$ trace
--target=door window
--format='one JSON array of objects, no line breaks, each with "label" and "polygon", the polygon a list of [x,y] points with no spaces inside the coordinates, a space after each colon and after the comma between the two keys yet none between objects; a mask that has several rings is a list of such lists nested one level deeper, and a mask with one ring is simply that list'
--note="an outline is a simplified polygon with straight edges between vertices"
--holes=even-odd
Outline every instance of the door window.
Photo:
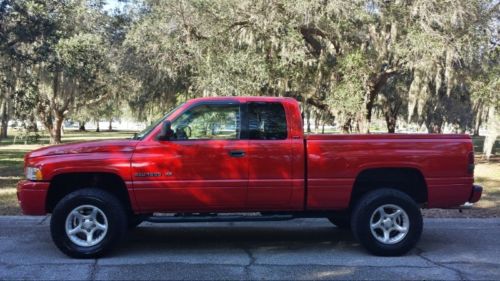
[{"label": "door window", "polygon": [[202,140],[239,139],[240,135],[240,106],[237,104],[230,104],[224,105],[218,104],[203,104],[187,110],[172,123],[172,128],[174,132],[173,140]]},{"label": "door window", "polygon": [[285,111],[281,103],[248,103],[248,113],[249,139],[254,140],[281,140],[287,138],[287,128]]}]

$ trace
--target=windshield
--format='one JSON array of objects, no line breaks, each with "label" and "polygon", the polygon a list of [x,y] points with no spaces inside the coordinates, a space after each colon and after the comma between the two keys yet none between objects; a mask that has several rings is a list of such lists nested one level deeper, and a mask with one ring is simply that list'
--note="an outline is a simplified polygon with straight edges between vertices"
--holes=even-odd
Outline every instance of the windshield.
[{"label": "windshield", "polygon": [[133,140],[141,140],[146,136],[155,128],[166,119],[174,112],[183,105],[185,104],[183,102],[165,115],[149,125],[142,131],[134,135]]}]

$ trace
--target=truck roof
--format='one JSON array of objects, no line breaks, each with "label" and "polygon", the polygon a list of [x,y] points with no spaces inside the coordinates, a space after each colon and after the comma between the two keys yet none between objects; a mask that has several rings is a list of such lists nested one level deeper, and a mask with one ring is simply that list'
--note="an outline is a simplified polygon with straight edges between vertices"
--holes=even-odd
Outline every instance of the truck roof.
[{"label": "truck roof", "polygon": [[293,98],[289,97],[280,97],[258,96],[219,96],[217,97],[205,97],[192,99],[191,102],[208,101],[217,101],[226,100],[242,102],[246,101],[263,102],[267,102],[274,101],[272,102],[291,101],[297,101]]}]

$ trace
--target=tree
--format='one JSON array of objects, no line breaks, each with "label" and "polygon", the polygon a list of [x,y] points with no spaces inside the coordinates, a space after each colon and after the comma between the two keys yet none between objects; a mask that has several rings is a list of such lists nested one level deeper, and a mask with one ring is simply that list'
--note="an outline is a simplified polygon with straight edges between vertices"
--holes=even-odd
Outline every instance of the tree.
[{"label": "tree", "polygon": [[400,75],[389,78],[385,86],[381,89],[379,98],[375,105],[375,107],[385,119],[387,130],[390,133],[395,133],[397,126],[397,121],[399,117],[406,118],[406,109],[408,105],[408,99],[405,93],[407,94],[412,77],[408,71]]},{"label": "tree", "polygon": [[[34,109],[38,117],[49,133],[51,143],[61,143],[61,127],[64,119],[72,109],[90,105],[99,102],[105,94],[102,90],[104,81],[103,77],[107,71],[106,45],[98,28],[105,18],[100,9],[101,2],[76,0],[59,2],[53,1],[35,1],[25,0],[7,4],[8,10],[4,16],[4,20],[8,22],[26,22],[21,33],[16,27],[8,32],[5,37],[14,39],[4,44],[13,50],[11,55],[15,60],[23,62],[22,58],[26,61],[25,65],[35,78],[34,82],[36,94],[29,96],[22,96],[31,99],[18,101],[34,104]],[[81,21],[81,25],[75,25],[75,21]],[[24,35],[29,39],[23,41]]]},{"label": "tree", "polygon": [[[54,29],[50,21],[45,18],[40,17],[38,13],[30,13],[30,7],[37,6],[37,1],[26,1],[0,0],[0,107],[1,121],[0,138],[7,137],[7,126],[16,105],[13,102],[17,92],[25,86],[32,91],[33,87],[29,68],[33,61],[42,56],[40,51],[44,49],[45,45],[38,45],[30,55],[27,47],[46,33],[51,33]],[[26,83],[20,78],[28,78]]]},{"label": "tree", "polygon": [[[489,51],[482,54],[482,58],[477,60],[482,66],[475,69],[475,75],[469,77],[470,80],[471,90],[473,94],[472,97],[476,102],[482,105],[487,113],[487,126],[488,132],[484,143],[483,150],[487,159],[489,159],[500,130],[500,94],[500,66],[499,62],[500,52],[500,47],[494,42],[487,50]],[[480,116],[475,118],[481,118]]]},{"label": "tree", "polygon": [[497,51],[498,11],[499,3],[486,0],[461,1],[393,0],[318,1],[314,0],[240,1],[224,0],[130,1],[125,9],[110,13],[102,10],[102,0],[43,1],[39,0],[0,0],[0,79],[0,117],[6,125],[12,114],[26,121],[37,119],[47,128],[54,143],[60,142],[60,125],[65,118],[88,120],[111,120],[120,114],[120,106],[126,103],[137,119],[149,121],[160,116],[171,107],[193,97],[221,95],[260,95],[293,97],[301,103],[307,132],[336,123],[343,132],[369,132],[372,119],[385,119],[388,132],[395,132],[400,120],[405,120],[409,127],[426,127],[429,132],[439,133],[445,130],[478,133],[481,125],[491,121],[488,115],[496,101],[491,95],[498,92]]},{"label": "tree", "polygon": [[[451,4],[445,1],[416,1],[412,11],[412,19],[414,23],[414,28],[408,30],[408,36],[401,46],[400,51],[401,55],[407,58],[407,68],[412,71],[414,77],[409,92],[408,118],[412,118],[415,112],[421,123],[425,122],[430,132],[440,133],[446,120],[447,108],[452,95],[463,93],[466,87],[463,83],[465,77],[470,76],[469,71],[474,63],[474,57],[489,41],[488,28],[498,11],[498,4],[492,7],[490,1],[477,1],[455,1]],[[464,112],[473,110],[464,108]]]}]

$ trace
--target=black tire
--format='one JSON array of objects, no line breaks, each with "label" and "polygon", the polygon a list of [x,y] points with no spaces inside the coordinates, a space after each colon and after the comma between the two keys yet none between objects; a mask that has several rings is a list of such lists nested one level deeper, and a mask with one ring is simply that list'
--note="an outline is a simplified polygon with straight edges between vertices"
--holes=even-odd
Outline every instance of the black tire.
[{"label": "black tire", "polygon": [[[75,191],[67,195],[59,201],[53,211],[50,224],[51,234],[53,240],[56,245],[62,252],[71,257],[78,258],[96,258],[102,256],[110,251],[117,243],[121,241],[126,232],[127,222],[127,218],[126,213],[122,204],[115,196],[103,190],[92,188],[87,188]],[[66,220],[69,214],[75,209],[84,205],[88,205],[99,208],[107,219],[107,229],[106,233],[102,232],[103,239],[97,244],[90,246],[83,246],[75,244],[69,237],[66,231]]]},{"label": "black tire", "polygon": [[351,221],[349,216],[347,215],[334,215],[336,216],[332,216],[328,217],[328,220],[338,228],[343,229],[350,229],[351,227]]},{"label": "black tire", "polygon": [[[423,227],[422,216],[419,207],[413,199],[404,193],[394,189],[380,189],[369,193],[362,197],[357,203],[352,214],[351,223],[353,233],[355,237],[367,250],[376,255],[383,256],[397,256],[405,254],[414,247],[420,238]],[[406,213],[409,224],[407,233],[399,242],[389,243],[384,243],[378,240],[372,232],[370,225],[370,221],[376,210],[385,205],[394,205],[400,208]],[[383,230],[375,229],[375,233],[382,231],[380,236],[383,236]],[[376,214],[374,218],[376,221]]]}]

